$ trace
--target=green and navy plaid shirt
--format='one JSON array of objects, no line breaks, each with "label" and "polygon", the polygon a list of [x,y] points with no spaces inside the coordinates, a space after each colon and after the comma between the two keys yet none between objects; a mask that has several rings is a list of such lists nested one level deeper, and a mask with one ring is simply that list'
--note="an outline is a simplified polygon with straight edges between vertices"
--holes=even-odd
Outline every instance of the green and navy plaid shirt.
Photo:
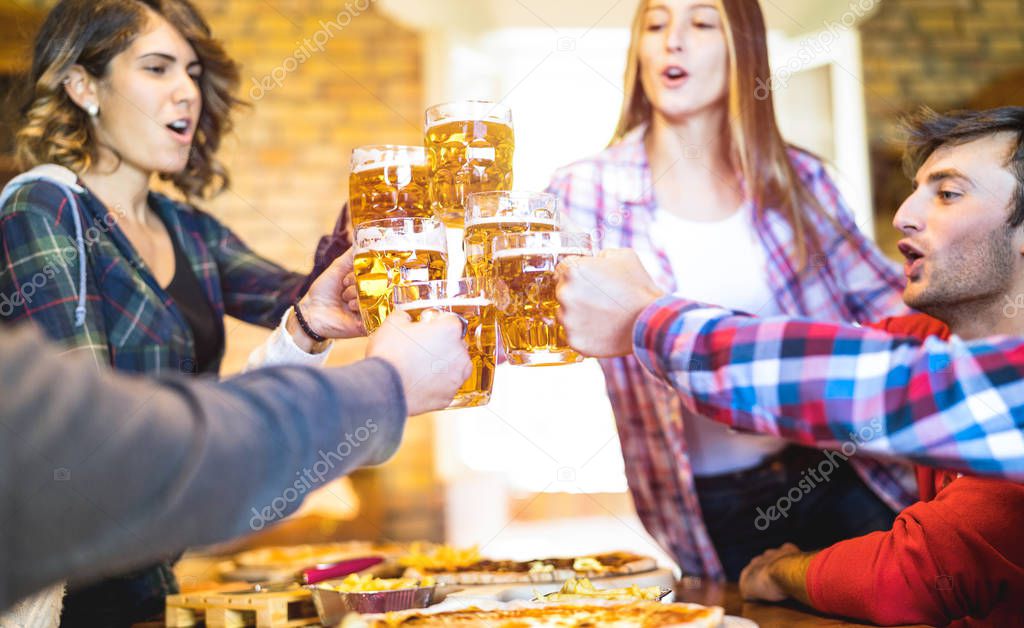
[{"label": "green and navy plaid shirt", "polygon": [[[108,365],[120,371],[153,374],[176,372],[193,373],[197,368],[192,330],[176,304],[157,281],[116,224],[115,216],[89,191],[74,195],[80,212],[85,258],[85,319],[78,324],[76,310],[80,303],[79,247],[71,203],[60,188],[49,182],[32,182],[19,189],[0,209],[0,322],[32,321],[69,352],[89,352],[98,365]],[[223,314],[272,328],[314,277],[290,272],[254,253],[214,217],[156,193],[149,195],[149,203],[185,253],[223,332]],[[65,601],[65,623],[72,625],[120,625],[139,621],[162,611],[164,596],[177,590],[169,563],[164,563],[69,593]],[[223,345],[213,368],[219,367]]]},{"label": "green and navy plaid shirt", "polygon": [[[116,217],[89,191],[76,195],[82,218],[87,269],[84,325],[75,325],[75,309],[79,302],[78,251],[71,205],[61,190],[48,182],[36,182],[19,189],[0,211],[0,321],[32,320],[67,350],[90,352],[98,364],[107,364],[121,371],[155,374],[177,371],[194,372],[195,354],[191,328],[170,296],[158,283],[116,224]],[[209,214],[152,192],[148,201],[185,252],[203,288],[205,297],[220,316],[227,314],[254,324],[272,328],[305,288],[308,277],[284,269],[252,252],[236,235]]]}]

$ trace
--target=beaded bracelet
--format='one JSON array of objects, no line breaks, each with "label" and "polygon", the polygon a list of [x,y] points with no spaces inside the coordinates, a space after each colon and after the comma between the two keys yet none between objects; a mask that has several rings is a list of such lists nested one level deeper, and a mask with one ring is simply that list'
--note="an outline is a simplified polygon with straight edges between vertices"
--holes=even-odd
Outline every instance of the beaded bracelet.
[{"label": "beaded bracelet", "polygon": [[316,342],[321,343],[327,342],[327,338],[324,337],[313,331],[304,317],[301,312],[298,301],[296,301],[293,307],[296,320],[304,333],[310,338]]}]

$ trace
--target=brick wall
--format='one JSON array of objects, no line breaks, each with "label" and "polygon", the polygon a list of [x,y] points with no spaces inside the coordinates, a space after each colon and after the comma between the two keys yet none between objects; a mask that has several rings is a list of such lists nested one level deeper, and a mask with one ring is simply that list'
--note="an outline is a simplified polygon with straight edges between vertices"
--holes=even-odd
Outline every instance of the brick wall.
[{"label": "brick wall", "polygon": [[[233,188],[206,206],[255,249],[288,267],[303,271],[309,269],[318,237],[332,227],[347,193],[349,155],[355,146],[378,143],[421,144],[423,103],[420,37],[374,11],[371,0],[350,0],[344,3],[321,0],[197,0],[213,30],[242,67],[243,95],[254,107],[238,116],[235,136],[221,152],[233,175]],[[376,536],[401,539],[424,538],[440,539],[442,528],[441,490],[434,479],[433,430],[429,420],[410,421],[400,452],[388,465],[353,476],[364,508],[363,524]],[[239,369],[251,348],[265,337],[265,331],[229,319],[225,373]],[[339,347],[331,363],[339,363],[362,356],[363,343],[355,340]]]},{"label": "brick wall", "polygon": [[[277,0],[273,2],[214,0],[200,0],[198,4],[232,56],[242,64],[243,94],[254,106],[237,117],[237,131],[221,153],[233,176],[233,188],[207,206],[258,251],[290,267],[303,271],[310,266],[317,238],[331,227],[346,196],[349,155],[354,146],[371,143],[421,143],[422,100],[419,37],[397,26],[372,10],[370,0],[351,1],[347,4],[317,0]],[[239,368],[252,345],[262,337],[262,333],[232,321],[225,371]]]},{"label": "brick wall", "polygon": [[965,107],[987,107],[1024,103],[1024,83],[1020,80],[1024,65],[1024,0],[882,0],[878,12],[861,26],[865,88],[875,193],[876,231],[883,246],[893,254],[896,231],[889,224],[894,212],[911,189],[899,167],[901,147],[898,126],[899,117],[921,105],[927,105],[939,111]]}]

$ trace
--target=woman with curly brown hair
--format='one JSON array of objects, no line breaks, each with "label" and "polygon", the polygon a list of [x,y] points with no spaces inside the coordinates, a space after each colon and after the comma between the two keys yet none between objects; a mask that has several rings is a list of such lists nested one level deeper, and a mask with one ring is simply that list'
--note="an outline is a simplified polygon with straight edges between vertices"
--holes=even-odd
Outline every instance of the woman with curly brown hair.
[{"label": "woman with curly brown hair", "polygon": [[[19,159],[31,171],[12,182],[0,199],[0,321],[33,321],[70,352],[87,352],[95,362],[123,371],[147,373],[218,373],[225,346],[224,314],[267,327],[282,326],[279,336],[297,353],[312,354],[323,350],[322,339],[354,336],[362,330],[341,303],[341,277],[335,267],[304,296],[309,278],[286,270],[250,251],[230,230],[189,203],[226,189],[229,176],[214,157],[223,136],[231,128],[230,112],[237,104],[238,70],[189,0],[63,0],[52,10],[36,39],[31,77],[32,91],[17,138]],[[127,625],[162,613],[165,595],[177,589],[169,561],[159,565],[67,594],[63,621],[64,625]],[[188,202],[179,202],[150,189],[154,175],[169,183]],[[84,465],[102,443],[82,443],[82,460],[61,462]],[[126,477],[125,483],[146,482],[146,477]],[[60,486],[74,499],[74,483]],[[109,521],[111,528],[132,523]]]}]

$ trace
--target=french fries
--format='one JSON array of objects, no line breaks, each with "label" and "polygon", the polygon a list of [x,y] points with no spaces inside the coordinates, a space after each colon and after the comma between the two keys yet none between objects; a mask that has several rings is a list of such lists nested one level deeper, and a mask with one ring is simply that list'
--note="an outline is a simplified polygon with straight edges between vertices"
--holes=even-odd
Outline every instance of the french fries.
[{"label": "french fries", "polygon": [[432,577],[416,578],[405,578],[383,579],[370,575],[350,574],[338,583],[323,583],[322,587],[345,593],[357,593],[386,591],[433,586],[435,582]]},{"label": "french fries", "polygon": [[449,571],[477,563],[482,557],[477,546],[464,549],[455,548],[448,545],[432,546],[416,543],[412,543],[409,553],[399,558],[399,564],[405,567],[410,567],[421,570]]}]

